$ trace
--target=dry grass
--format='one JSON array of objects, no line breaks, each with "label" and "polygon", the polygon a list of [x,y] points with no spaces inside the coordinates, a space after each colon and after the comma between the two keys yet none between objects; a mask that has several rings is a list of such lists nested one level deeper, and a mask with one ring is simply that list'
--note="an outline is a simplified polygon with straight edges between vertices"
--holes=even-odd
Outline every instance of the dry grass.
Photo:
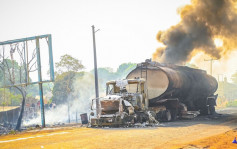
[{"label": "dry grass", "polygon": [[0,108],[0,112],[12,110],[18,108],[20,106],[3,106],[5,107],[1,106]]},{"label": "dry grass", "polygon": [[237,135],[237,130],[235,129],[221,134],[210,137],[209,137],[192,142],[185,144],[187,145],[179,146],[180,147],[176,146],[175,148],[185,149],[194,148],[201,148],[218,149],[235,149],[237,148],[237,144],[232,143],[232,142]]}]

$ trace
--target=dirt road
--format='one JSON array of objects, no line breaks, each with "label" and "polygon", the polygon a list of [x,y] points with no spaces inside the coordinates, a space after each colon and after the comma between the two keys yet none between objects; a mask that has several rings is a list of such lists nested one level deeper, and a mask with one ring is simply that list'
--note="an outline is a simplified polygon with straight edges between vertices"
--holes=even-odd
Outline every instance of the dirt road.
[{"label": "dirt road", "polygon": [[[18,148],[16,149],[27,148],[47,148],[93,148],[135,148],[133,149],[142,148],[179,148],[180,146],[184,146],[190,142],[197,141],[201,139],[221,134],[234,129],[237,128],[237,108],[227,108],[229,109],[220,110],[221,116],[211,117],[198,117],[192,120],[185,120],[173,122],[166,123],[162,123],[159,127],[145,128],[105,128],[101,129],[80,127],[76,128],[75,127],[47,130],[48,129],[28,132],[20,134],[4,136],[0,137],[0,149],[11,149]],[[231,138],[230,142],[234,141]]]}]

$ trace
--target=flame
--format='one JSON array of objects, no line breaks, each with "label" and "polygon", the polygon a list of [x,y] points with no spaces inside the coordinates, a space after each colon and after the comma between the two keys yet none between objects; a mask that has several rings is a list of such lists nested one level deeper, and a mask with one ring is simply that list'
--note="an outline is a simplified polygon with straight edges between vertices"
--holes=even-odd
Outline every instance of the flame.
[{"label": "flame", "polygon": [[219,38],[214,38],[214,43],[216,47],[223,47],[223,40]]},{"label": "flame", "polygon": [[178,9],[178,13],[180,14],[181,21],[176,25],[172,26],[167,30],[165,31],[159,31],[157,34],[157,41],[163,43],[164,47],[157,48],[153,55],[153,60],[160,60],[167,63],[182,64],[190,61],[195,54],[201,52],[215,59],[226,58],[233,51],[237,49],[237,41],[236,43],[237,35],[237,0],[191,0],[192,3]]}]

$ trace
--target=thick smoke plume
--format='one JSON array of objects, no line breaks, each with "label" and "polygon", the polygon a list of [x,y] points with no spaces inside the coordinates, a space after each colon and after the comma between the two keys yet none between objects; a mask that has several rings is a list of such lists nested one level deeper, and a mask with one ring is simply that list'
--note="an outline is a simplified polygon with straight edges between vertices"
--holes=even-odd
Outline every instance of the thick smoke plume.
[{"label": "thick smoke plume", "polygon": [[[213,58],[219,59],[223,56],[227,55],[231,51],[237,48],[237,41],[236,43],[237,35],[237,0],[191,0],[191,4],[183,7],[177,10],[181,17],[181,21],[176,25],[172,27],[165,31],[160,31],[157,35],[157,40],[165,45],[165,47],[158,48],[153,55],[153,60],[161,60],[162,62],[171,63],[182,64],[187,61],[191,59],[191,57],[201,51]],[[222,40],[222,45],[217,46],[215,43],[216,38]]]}]

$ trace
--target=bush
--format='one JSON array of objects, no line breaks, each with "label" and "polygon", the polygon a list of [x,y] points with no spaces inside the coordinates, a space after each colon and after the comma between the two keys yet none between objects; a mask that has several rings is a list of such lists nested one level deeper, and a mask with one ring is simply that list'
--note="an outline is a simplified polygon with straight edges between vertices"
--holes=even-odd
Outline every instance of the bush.
[{"label": "bush", "polygon": [[227,107],[233,107],[237,106],[237,100],[233,100],[235,101],[230,101],[227,103]]},{"label": "bush", "polygon": [[16,134],[16,131],[15,130],[11,130],[8,134]]}]

